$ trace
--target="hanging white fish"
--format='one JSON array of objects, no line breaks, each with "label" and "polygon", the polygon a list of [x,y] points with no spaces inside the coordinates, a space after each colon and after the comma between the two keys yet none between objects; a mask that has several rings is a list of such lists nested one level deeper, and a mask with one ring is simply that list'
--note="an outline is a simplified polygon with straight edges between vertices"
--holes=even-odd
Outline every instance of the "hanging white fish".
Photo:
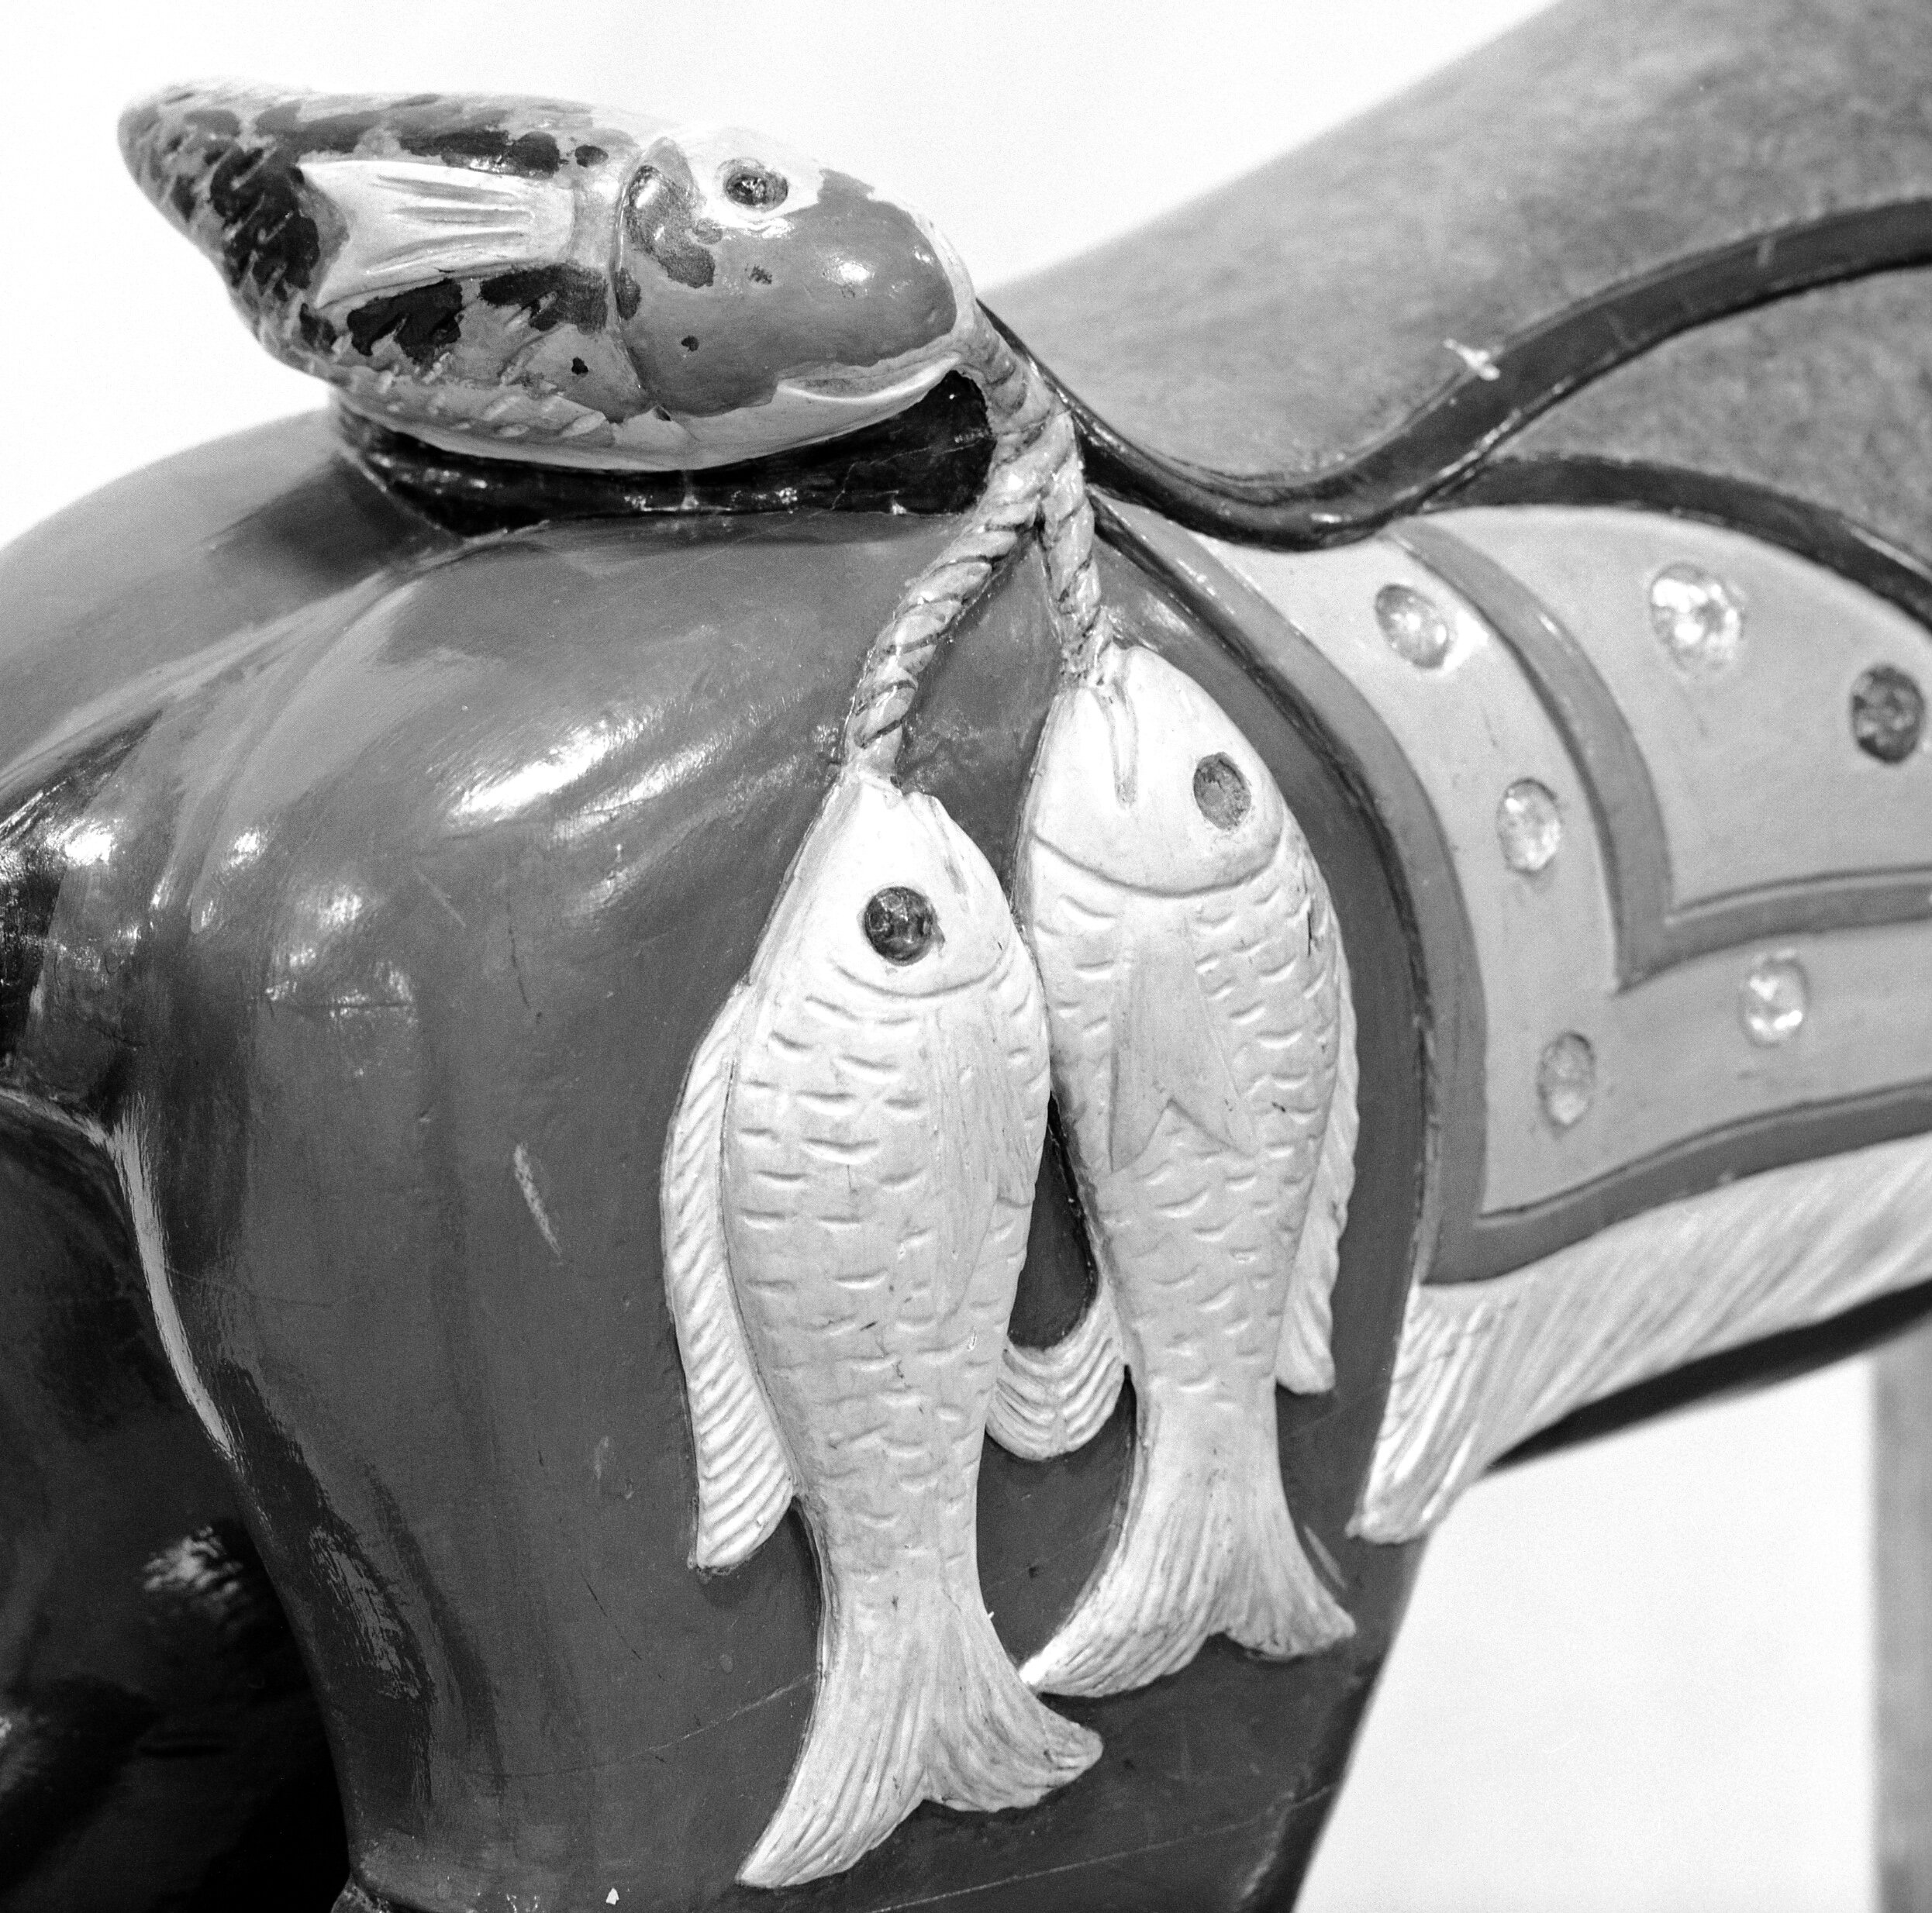
[{"label": "hanging white fish", "polygon": [[686,1377],[697,1453],[699,1504],[694,1564],[727,1568],[755,1551],[797,1497],[823,1577],[819,1686],[809,1730],[781,1804],[739,1875],[746,1884],[775,1887],[844,1870],[926,1800],[981,1811],[1027,1805],[1087,1769],[1100,1751],[1095,1735],[1046,1709],[1023,1685],[991,1625],[978,1578],[975,1508],[983,1435],[1025,1248],[1048,1094],[1047,1034],[1037,977],[992,870],[939,803],[861,767],[842,776],[799,854],[752,967],[699,1047],[671,1130],[663,1174],[666,1275]]},{"label": "hanging white fish", "polygon": [[1295,1530],[1279,1474],[1275,1386],[1316,1393],[1333,1386],[1329,1303],[1353,1172],[1355,1081],[1352,1017],[1340,932],[1319,871],[1268,770],[1230,720],[1197,684],[1149,650],[1106,643],[1091,670],[1064,687],[1047,720],[1022,828],[1017,901],[1045,986],[1053,1073],[1099,1273],[1099,1294],[1081,1324],[1053,1349],[1009,1349],[989,1431],[1014,1453],[1040,1459],[1089,1439],[1114,1405],[1123,1363],[1134,1375],[1137,1430],[1127,1511],[1109,1553],[1060,1631],[1021,1670],[1037,1690],[1091,1697],[1132,1689],[1182,1667],[1217,1632],[1272,1658],[1312,1653],[1350,1635],[1353,1623],[1315,1573]]}]

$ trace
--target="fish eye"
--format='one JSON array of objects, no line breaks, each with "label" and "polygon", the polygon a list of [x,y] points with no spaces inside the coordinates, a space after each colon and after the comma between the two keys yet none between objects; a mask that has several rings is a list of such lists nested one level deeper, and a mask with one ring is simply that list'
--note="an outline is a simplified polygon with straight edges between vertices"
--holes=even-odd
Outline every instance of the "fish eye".
[{"label": "fish eye", "polygon": [[1231,830],[1240,824],[1251,808],[1251,796],[1247,780],[1240,769],[1226,753],[1216,753],[1200,759],[1195,769],[1192,785],[1195,803],[1206,819],[1218,829]]},{"label": "fish eye", "polygon": [[788,183],[783,175],[753,160],[740,159],[727,162],[723,170],[722,181],[724,195],[738,205],[755,210],[770,210],[782,204],[789,193]]},{"label": "fish eye", "polygon": [[879,955],[894,965],[904,966],[913,963],[941,940],[937,914],[930,900],[916,888],[897,884],[881,889],[868,899],[861,916],[861,927],[867,940]]}]

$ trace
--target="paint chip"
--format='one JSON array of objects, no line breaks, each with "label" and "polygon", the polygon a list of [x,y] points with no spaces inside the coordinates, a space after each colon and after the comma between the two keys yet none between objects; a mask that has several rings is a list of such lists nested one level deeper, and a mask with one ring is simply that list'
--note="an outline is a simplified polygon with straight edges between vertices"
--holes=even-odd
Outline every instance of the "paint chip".
[{"label": "paint chip", "polygon": [[1487,383],[1499,379],[1500,373],[1492,353],[1482,349],[1468,346],[1452,338],[1447,338],[1443,342],[1444,347],[1461,359],[1465,367],[1479,379]]}]

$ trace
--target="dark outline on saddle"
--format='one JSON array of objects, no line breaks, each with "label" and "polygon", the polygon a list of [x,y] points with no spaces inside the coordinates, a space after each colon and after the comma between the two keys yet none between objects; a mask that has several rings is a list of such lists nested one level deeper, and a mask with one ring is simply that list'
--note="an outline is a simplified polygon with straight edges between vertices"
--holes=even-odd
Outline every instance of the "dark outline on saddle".
[{"label": "dark outline on saddle", "polygon": [[[1541,414],[1589,383],[1681,333],[1792,295],[1889,271],[1932,265],[1932,200],[1910,200],[1826,215],[1714,247],[1609,288],[1533,326],[1489,356],[1483,370],[1461,375],[1367,448],[1303,476],[1217,471],[1133,444],[1036,360],[1033,361],[1075,419],[1091,482],[1200,533],[1278,549],[1314,549],[1362,538],[1397,517],[1417,515],[1475,473],[1496,448]],[[987,315],[1018,351],[1031,358],[1024,343],[991,312]]]}]

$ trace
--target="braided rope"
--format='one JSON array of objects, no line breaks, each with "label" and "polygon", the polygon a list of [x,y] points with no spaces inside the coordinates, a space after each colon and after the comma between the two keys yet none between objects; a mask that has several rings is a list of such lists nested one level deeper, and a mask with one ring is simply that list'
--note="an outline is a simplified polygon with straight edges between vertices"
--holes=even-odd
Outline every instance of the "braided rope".
[{"label": "braided rope", "polygon": [[981,322],[961,367],[980,385],[995,436],[987,481],[965,527],[911,582],[868,653],[843,734],[843,760],[891,774],[895,767],[906,723],[926,668],[1002,560],[1039,521],[1062,655],[1070,671],[1088,670],[1111,636],[1102,612],[1093,552],[1093,519],[1072,420],[1031,364],[1021,360],[992,326]]}]

